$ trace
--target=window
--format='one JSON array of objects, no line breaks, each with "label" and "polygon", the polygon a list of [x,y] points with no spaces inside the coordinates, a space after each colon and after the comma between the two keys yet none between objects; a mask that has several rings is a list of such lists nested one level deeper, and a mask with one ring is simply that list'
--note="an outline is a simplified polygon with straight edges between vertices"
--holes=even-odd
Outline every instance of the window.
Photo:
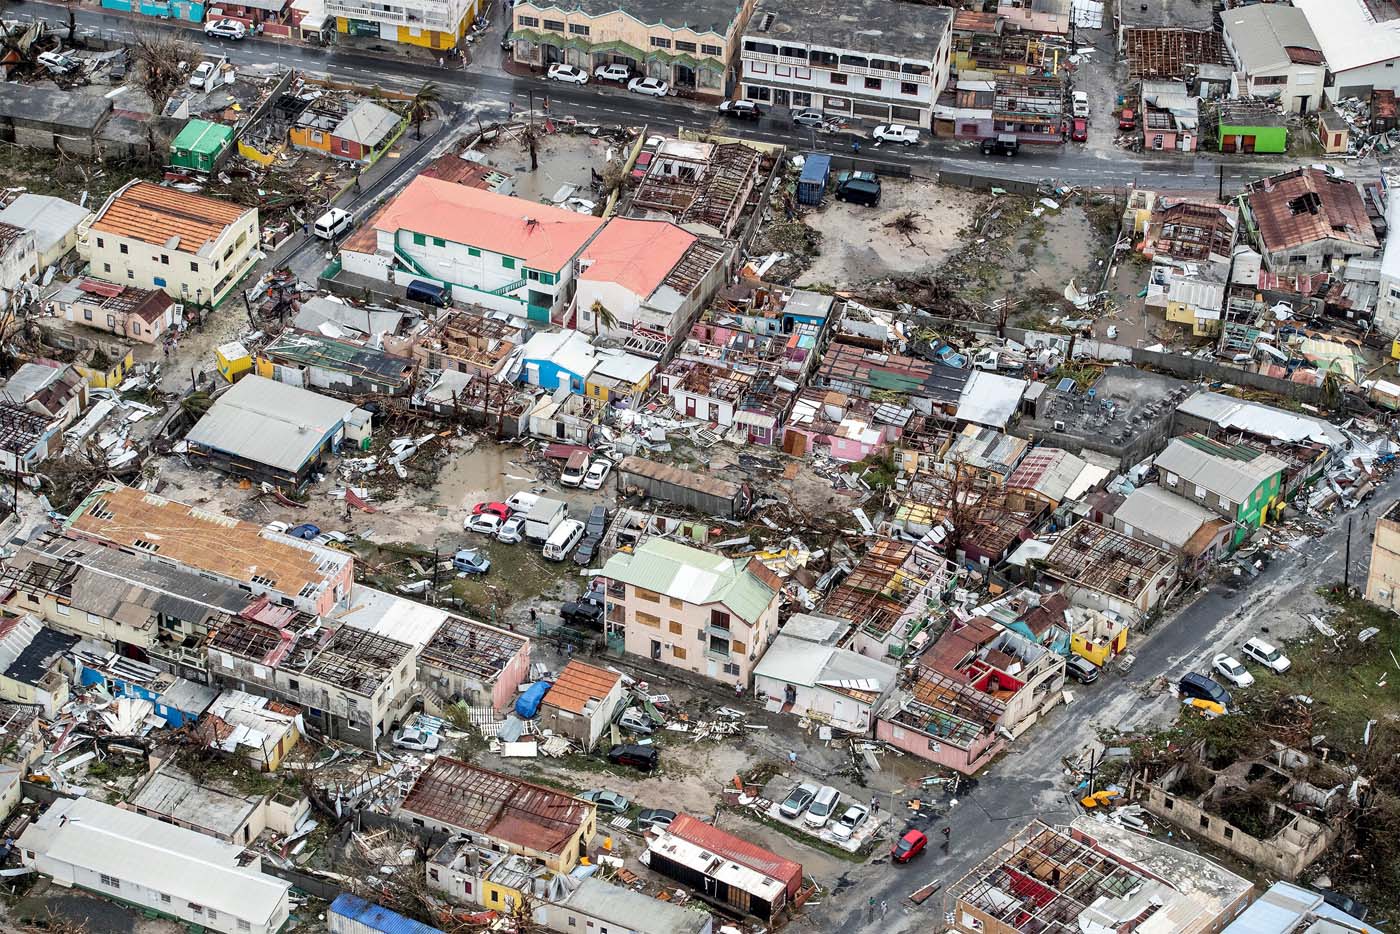
[{"label": "window", "polygon": [[568,926],[572,928],[577,926],[577,920],[575,916],[571,915],[568,918]]},{"label": "window", "polygon": [[442,238],[433,237],[433,245],[440,248],[446,246],[446,241]]},{"label": "window", "polygon": [[518,19],[520,25],[528,27],[538,27],[540,23],[539,17],[521,15]]},{"label": "window", "polygon": [[829,76],[832,84],[837,85],[846,85],[848,82],[847,76],[843,74],[834,73]]},{"label": "window", "polygon": [[684,602],[675,597],[671,597],[667,599],[672,609],[684,609]]},{"label": "window", "polygon": [[677,40],[675,44],[676,51],[693,52],[697,51],[697,45],[693,42]]},{"label": "window", "polygon": [[195,903],[188,903],[188,906],[191,912],[197,915],[203,915],[203,906]]},{"label": "window", "polygon": [[674,658],[684,660],[687,658],[687,653],[684,648],[677,646],[673,646],[672,649]]},{"label": "window", "polygon": [[129,252],[127,244],[120,244],[119,249],[120,254],[128,254]]},{"label": "window", "polygon": [[199,266],[197,262],[191,261],[190,264],[190,271],[195,272],[199,272]]},{"label": "window", "polygon": [[167,285],[166,280],[162,277],[153,277],[153,282],[156,287],[163,288]]},{"label": "window", "polygon": [[636,598],[650,602],[659,603],[660,599],[660,595],[654,592],[638,587],[634,586],[633,591]]},{"label": "window", "polygon": [[1288,259],[1288,263],[1293,265],[1304,264],[1307,262],[1307,255],[1291,255]]},{"label": "window", "polygon": [[587,36],[589,35],[589,26],[582,24],[569,24],[569,32],[576,35]]},{"label": "window", "polygon": [[[140,322],[132,322],[132,332],[135,336],[141,334]],[[164,282],[157,280],[157,285],[164,286]]]},{"label": "window", "polygon": [[481,257],[481,251],[476,248],[469,247],[468,252],[469,256],[474,257]]},{"label": "window", "polygon": [[162,903],[167,904],[171,903],[171,895],[164,893],[160,893],[160,899]]},{"label": "window", "polygon": [[88,309],[84,309],[83,314],[84,320],[89,321],[93,319],[92,311],[89,307]]},{"label": "window", "polygon": [[671,48],[671,39],[654,36],[650,38],[650,45],[655,48],[667,49]]},{"label": "window", "polygon": [[809,92],[791,92],[791,103],[793,107],[805,108],[812,106],[812,96]]},{"label": "window", "polygon": [[880,90],[883,84],[882,79],[867,77],[864,80],[864,88],[867,90]]},{"label": "window", "polygon": [[426,245],[426,241],[427,239],[425,235],[418,233],[412,233],[412,240],[415,245],[422,246]]},{"label": "window", "polygon": [[101,884],[110,888],[119,890],[121,886],[120,880],[109,875],[100,873],[99,875]]},{"label": "window", "polygon": [[134,271],[131,270],[127,270],[127,278],[130,280],[134,280]]},{"label": "window", "polygon": [[207,915],[209,919],[214,920],[218,918],[217,910],[211,908],[206,909]]},{"label": "window", "polygon": [[1209,819],[1207,815],[1203,814],[1199,818],[1199,826],[1202,828],[1209,828]]},{"label": "window", "polygon": [[710,653],[726,656],[730,654],[730,642],[727,638],[711,635],[710,637],[708,649]]},{"label": "window", "polygon": [[900,89],[900,93],[907,95],[917,95],[919,92],[918,85],[913,82],[901,82]]},{"label": "window", "polygon": [[736,676],[740,674],[740,666],[735,663],[728,663],[723,666],[723,670],[725,674]]},{"label": "window", "polygon": [[730,630],[731,618],[729,614],[723,611],[715,609],[711,611],[710,627],[726,631]]},{"label": "window", "polygon": [[547,19],[543,21],[543,28],[549,30],[559,32],[563,32],[565,28],[563,21]]},{"label": "window", "polygon": [[735,654],[743,655],[746,650],[746,644],[736,640],[732,642],[732,649]]},{"label": "window", "polygon": [[1234,831],[1233,828],[1227,825],[1223,831],[1225,839],[1232,840]]},{"label": "window", "polygon": [[1170,810],[1174,809],[1174,799],[1170,797],[1164,798],[1166,810]]},{"label": "window", "polygon": [[1266,86],[1287,85],[1287,76],[1259,76],[1254,78],[1254,85]]},{"label": "window", "polygon": [[638,623],[659,629],[661,621],[659,617],[645,612],[637,611],[635,616]]},{"label": "window", "polygon": [[720,46],[705,44],[701,44],[700,49],[702,54],[714,56],[723,56],[723,50]]},{"label": "window", "polygon": [[669,622],[669,631],[673,634],[679,635],[683,633],[683,628],[680,622],[674,620]]},{"label": "window", "polygon": [[111,265],[108,263],[104,263],[103,268],[105,273],[111,273]]},{"label": "window", "polygon": [[99,237],[96,240],[96,244],[98,248],[104,248],[105,244],[103,238]]},{"label": "window", "polygon": [[503,257],[502,262],[503,268],[512,270],[516,268],[516,259],[509,257]]}]

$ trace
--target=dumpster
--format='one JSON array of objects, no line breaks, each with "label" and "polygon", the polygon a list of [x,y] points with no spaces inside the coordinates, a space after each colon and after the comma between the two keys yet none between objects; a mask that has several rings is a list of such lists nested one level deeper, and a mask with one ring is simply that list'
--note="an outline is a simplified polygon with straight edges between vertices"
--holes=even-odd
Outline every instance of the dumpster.
[{"label": "dumpster", "polygon": [[824,195],[830,170],[831,159],[829,155],[818,153],[808,153],[805,157],[804,166],[797,185],[797,198],[800,204],[813,205],[820,204]]}]

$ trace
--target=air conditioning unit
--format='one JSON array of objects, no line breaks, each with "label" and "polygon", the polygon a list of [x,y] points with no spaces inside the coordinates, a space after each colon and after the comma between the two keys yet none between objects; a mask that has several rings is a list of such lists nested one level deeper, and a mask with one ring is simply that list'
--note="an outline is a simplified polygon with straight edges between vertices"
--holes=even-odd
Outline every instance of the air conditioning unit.
[{"label": "air conditioning unit", "polygon": [[1054,429],[1057,431],[1065,431],[1065,422],[1062,420],[1056,420],[1054,423]]}]

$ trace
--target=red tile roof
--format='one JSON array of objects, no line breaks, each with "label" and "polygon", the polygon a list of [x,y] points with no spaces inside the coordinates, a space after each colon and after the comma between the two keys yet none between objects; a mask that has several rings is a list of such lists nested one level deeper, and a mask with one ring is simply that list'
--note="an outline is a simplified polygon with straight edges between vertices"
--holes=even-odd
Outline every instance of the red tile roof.
[{"label": "red tile roof", "polygon": [[737,836],[704,823],[686,814],[681,814],[674,819],[667,829],[669,833],[733,862],[759,872],[784,884],[790,898],[796,896],[801,887],[803,873],[801,864],[773,853]]}]

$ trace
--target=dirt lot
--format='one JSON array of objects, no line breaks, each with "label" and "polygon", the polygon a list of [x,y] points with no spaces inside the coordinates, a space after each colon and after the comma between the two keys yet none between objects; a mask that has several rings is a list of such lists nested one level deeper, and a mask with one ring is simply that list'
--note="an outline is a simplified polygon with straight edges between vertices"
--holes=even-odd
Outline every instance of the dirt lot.
[{"label": "dirt lot", "polygon": [[[805,216],[805,222],[823,235],[821,253],[798,279],[798,284],[846,287],[871,279],[929,271],[937,267],[962,243],[964,230],[986,203],[986,195],[962,189],[943,187],[925,180],[883,179],[880,207],[872,208],[838,201],[832,196],[822,208]],[[903,214],[913,213],[917,229],[907,236],[888,225]]]}]

